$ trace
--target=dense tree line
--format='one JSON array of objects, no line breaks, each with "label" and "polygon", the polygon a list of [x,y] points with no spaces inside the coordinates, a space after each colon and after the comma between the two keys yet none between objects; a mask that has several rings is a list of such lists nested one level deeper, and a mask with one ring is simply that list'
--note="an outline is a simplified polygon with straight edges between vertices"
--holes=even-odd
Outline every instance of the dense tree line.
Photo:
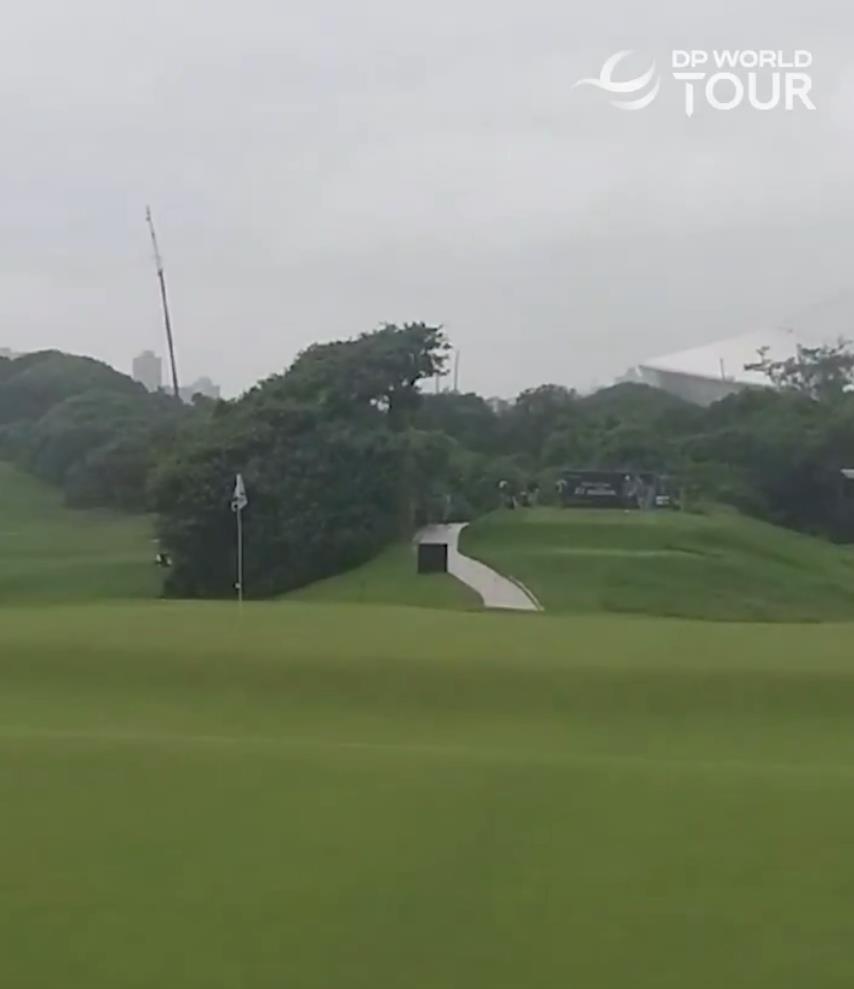
[{"label": "dense tree line", "polygon": [[149,508],[148,481],[155,465],[175,441],[178,431],[195,413],[162,394],[149,394],[139,383],[96,360],[46,350],[12,360],[0,358],[0,456],[13,461],[43,479],[63,489],[68,503],[77,507],[105,506],[141,512]]},{"label": "dense tree line", "polygon": [[174,562],[168,585],[176,593],[200,596],[233,594],[234,541],[229,499],[236,471],[244,474],[250,497],[247,518],[246,584],[255,594],[269,594],[295,587],[365,561],[396,536],[407,533],[423,518],[434,478],[444,474],[452,440],[415,427],[414,418],[420,402],[419,382],[443,372],[448,345],[441,330],[421,323],[390,327],[354,340],[314,346],[301,354],[287,372],[267,379],[236,402],[221,404],[205,430],[186,433],[153,478],[153,489],[162,539]]},{"label": "dense tree line", "polygon": [[177,595],[221,596],[233,591],[234,539],[229,501],[236,471],[244,474],[251,497],[247,513],[247,587],[258,596],[278,593],[357,564],[429,519],[470,518],[497,506],[499,481],[517,489],[536,485],[547,501],[564,469],[584,467],[651,470],[673,475],[691,502],[722,500],[770,521],[840,539],[854,539],[850,501],[845,497],[841,468],[854,466],[854,360],[846,344],[800,351],[789,361],[775,364],[759,353],[756,364],[777,388],[747,390],[704,409],[640,384],[621,384],[584,396],[554,384],[525,390],[513,402],[488,402],[479,396],[432,388],[446,373],[448,343],[441,329],[417,322],[307,349],[286,371],[261,382],[238,400],[179,407],[166,395],[149,395],[139,385],[96,361],[49,352],[0,363],[0,454],[63,488],[70,503],[157,511],[160,540],[173,559],[167,589]]}]

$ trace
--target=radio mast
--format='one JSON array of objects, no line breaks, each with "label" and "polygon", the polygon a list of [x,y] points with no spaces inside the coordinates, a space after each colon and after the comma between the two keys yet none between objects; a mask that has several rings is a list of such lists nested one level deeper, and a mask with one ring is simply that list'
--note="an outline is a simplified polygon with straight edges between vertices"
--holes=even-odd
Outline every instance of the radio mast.
[{"label": "radio mast", "polygon": [[159,248],[150,207],[146,207],[146,218],[150,231],[156,265],[162,303],[163,313],[168,345],[173,390],[176,401],[180,401],[180,391],[177,370],[173,335],[168,302],[164,268]]}]

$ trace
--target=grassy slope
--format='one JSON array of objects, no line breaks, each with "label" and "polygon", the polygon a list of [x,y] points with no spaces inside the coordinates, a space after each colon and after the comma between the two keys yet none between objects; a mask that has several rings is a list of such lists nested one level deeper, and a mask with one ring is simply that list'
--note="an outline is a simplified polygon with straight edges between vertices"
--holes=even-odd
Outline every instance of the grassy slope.
[{"label": "grassy slope", "polygon": [[0,952],[4,983],[19,989],[49,986],[126,989],[159,985],[177,989],[386,989],[514,989],[582,985],[591,989],[848,988],[854,981],[851,828],[854,811],[854,664],[850,627],[699,624],[612,617],[539,620],[516,616],[354,606],[248,605],[238,622],[235,605],[153,603],[5,610],[0,629],[0,877]]},{"label": "grassy slope", "polygon": [[481,604],[480,597],[450,575],[417,575],[414,548],[407,544],[400,544],[390,548],[368,563],[354,570],[314,584],[289,595],[290,600],[325,603],[381,603],[455,609],[478,608]]},{"label": "grassy slope", "polygon": [[854,618],[854,557],[852,551],[726,512],[708,516],[664,512],[652,514],[541,509],[528,512],[497,513],[476,523],[463,534],[462,550],[527,584],[549,612],[623,612],[738,620],[831,620]]},{"label": "grassy slope", "polygon": [[149,521],[143,518],[122,516],[107,512],[73,511],[62,506],[60,496],[57,491],[0,461],[0,603],[15,601],[56,601],[113,598],[154,597],[159,592],[160,576],[152,562],[154,554]]}]

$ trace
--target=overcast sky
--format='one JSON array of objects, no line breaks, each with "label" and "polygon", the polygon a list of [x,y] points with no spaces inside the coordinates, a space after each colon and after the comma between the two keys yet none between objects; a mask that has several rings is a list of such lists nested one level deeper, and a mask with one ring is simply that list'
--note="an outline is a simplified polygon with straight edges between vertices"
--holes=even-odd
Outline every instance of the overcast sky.
[{"label": "overcast sky", "polygon": [[[396,0],[144,0],[34,0],[5,8],[0,40],[3,217],[0,239],[0,345],[22,350],[55,347],[99,356],[124,369],[141,349],[163,350],[162,327],[144,212],[152,204],[167,266],[182,377],[209,374],[233,394],[287,363],[311,341],[354,335],[388,321],[442,321],[462,353],[462,385],[489,394],[508,395],[545,380],[581,387],[604,383],[645,357],[768,326],[823,321],[832,333],[854,331],[854,181],[854,12],[846,0],[727,0],[573,3],[568,0],[432,0],[428,5]],[[688,120],[669,70],[671,48],[811,49],[815,112],[715,111],[703,106]],[[619,49],[635,50],[619,71],[638,76],[654,58],[663,79],[661,97],[640,113],[615,110],[602,90],[571,87]]]}]

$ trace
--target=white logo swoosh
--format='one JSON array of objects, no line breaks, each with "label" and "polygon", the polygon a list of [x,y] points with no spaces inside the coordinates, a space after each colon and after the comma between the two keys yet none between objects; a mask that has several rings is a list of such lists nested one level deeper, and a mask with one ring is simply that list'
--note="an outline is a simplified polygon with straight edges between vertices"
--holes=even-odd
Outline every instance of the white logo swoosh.
[{"label": "white logo swoosh", "polygon": [[655,79],[652,89],[644,95],[634,100],[611,100],[612,105],[623,110],[639,110],[651,104],[660,91],[661,79],[656,73],[656,64],[654,60],[649,69],[637,78],[619,82],[613,78],[614,71],[623,60],[633,53],[633,50],[622,50],[609,57],[603,64],[599,77],[584,78],[577,81],[572,88],[585,85],[592,86],[613,95],[640,93]]}]

